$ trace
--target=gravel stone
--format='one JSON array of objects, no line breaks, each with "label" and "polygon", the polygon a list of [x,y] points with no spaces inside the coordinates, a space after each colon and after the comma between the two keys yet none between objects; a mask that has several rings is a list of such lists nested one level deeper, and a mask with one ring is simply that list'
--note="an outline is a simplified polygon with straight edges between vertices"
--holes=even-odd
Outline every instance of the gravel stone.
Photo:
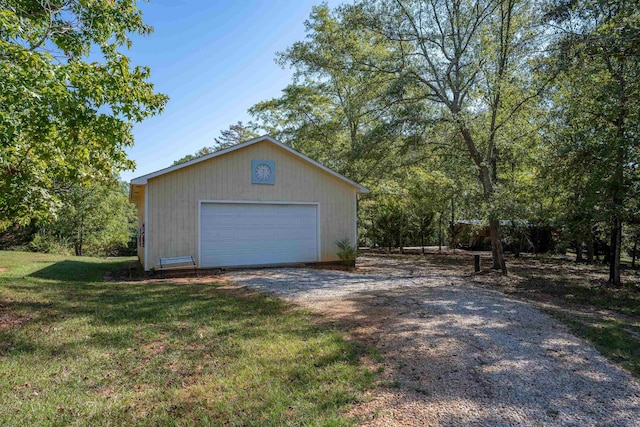
[{"label": "gravel stone", "polygon": [[383,358],[385,386],[373,390],[368,398],[350,411],[366,426],[640,426],[640,384],[630,374],[606,360],[592,345],[574,336],[561,324],[526,302],[515,300],[499,292],[473,285],[449,273],[392,258],[378,257],[360,257],[356,272],[303,268],[287,268],[235,271],[225,274],[228,280],[255,290],[271,293],[288,300],[350,322],[353,336],[375,346]]}]

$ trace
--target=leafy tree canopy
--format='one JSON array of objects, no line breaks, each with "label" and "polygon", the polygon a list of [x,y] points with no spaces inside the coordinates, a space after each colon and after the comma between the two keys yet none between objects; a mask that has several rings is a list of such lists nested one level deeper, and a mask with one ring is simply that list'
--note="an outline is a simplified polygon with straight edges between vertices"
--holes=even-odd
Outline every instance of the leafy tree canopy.
[{"label": "leafy tree canopy", "polygon": [[640,175],[637,168],[640,163],[640,4],[636,1],[611,1],[582,0],[573,2],[556,1],[549,14],[561,31],[557,60],[561,65],[563,72],[554,89],[554,127],[553,150],[562,161],[553,166],[558,176],[563,179],[569,194],[566,219],[573,237],[578,243],[587,240],[589,258],[593,257],[593,241],[597,223],[609,222],[610,284],[620,285],[620,258],[622,249],[623,223],[633,221],[637,215],[637,196],[640,191]]},{"label": "leafy tree canopy", "polygon": [[132,123],[161,112],[168,98],[155,92],[148,67],[133,65],[123,51],[131,46],[130,34],[149,35],[153,29],[144,23],[134,0],[104,1],[76,0],[4,0],[0,12],[0,138],[0,229],[12,224],[22,224],[52,215],[61,206],[57,190],[71,182],[110,179],[121,170],[130,169],[135,165],[127,157],[124,149],[133,144]]},{"label": "leafy tree canopy", "polygon": [[135,206],[128,200],[129,184],[115,180],[107,183],[88,182],[84,183],[72,183],[66,188],[58,191],[58,196],[62,202],[57,216],[37,224],[34,237],[29,247],[37,251],[63,253],[72,251],[79,256],[85,255],[104,256],[126,253],[136,237],[137,214]]}]

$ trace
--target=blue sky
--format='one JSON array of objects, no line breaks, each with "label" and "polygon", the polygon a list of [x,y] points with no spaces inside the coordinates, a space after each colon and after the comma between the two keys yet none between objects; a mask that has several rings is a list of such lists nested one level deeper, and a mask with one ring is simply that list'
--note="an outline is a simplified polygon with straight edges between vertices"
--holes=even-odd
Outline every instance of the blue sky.
[{"label": "blue sky", "polygon": [[[291,80],[292,70],[284,70],[274,62],[276,52],[284,50],[293,43],[304,38],[304,21],[308,18],[313,5],[319,4],[321,0],[192,0],[151,0],[151,2],[139,2],[146,23],[154,27],[154,33],[149,36],[133,38],[133,48],[127,52],[134,64],[151,66],[151,80],[159,92],[169,95],[170,99],[163,114],[145,120],[134,128],[135,146],[127,150],[130,158],[136,161],[136,171],[123,171],[120,176],[127,181],[170,165],[175,160],[212,143],[222,130],[238,121],[249,122],[248,108],[260,101],[280,96],[281,91]],[[330,1],[331,7],[338,5],[339,1]]]}]

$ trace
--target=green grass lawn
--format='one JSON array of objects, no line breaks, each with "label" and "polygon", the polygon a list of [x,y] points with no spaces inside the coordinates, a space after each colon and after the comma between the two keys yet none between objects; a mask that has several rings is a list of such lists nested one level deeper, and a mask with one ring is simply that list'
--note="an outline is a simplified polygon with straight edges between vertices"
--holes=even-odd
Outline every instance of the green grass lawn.
[{"label": "green grass lawn", "polygon": [[101,260],[16,252],[0,252],[0,426],[75,425],[349,425],[354,421],[342,415],[363,391],[373,385],[376,377],[359,363],[365,349],[345,339],[337,327],[312,314],[269,296],[222,288],[219,283],[106,283],[101,280],[106,271],[125,267],[132,259]]}]

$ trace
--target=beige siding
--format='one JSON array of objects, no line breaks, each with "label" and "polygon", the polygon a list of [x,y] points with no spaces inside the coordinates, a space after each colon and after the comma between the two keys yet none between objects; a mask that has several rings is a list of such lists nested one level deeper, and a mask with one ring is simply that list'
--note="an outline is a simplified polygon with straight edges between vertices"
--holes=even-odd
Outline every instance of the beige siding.
[{"label": "beige siding", "polygon": [[[267,141],[264,141],[148,180],[149,214],[146,230],[148,243],[149,268],[156,267],[158,257],[190,255],[198,256],[199,200],[233,200],[319,202],[321,261],[337,261],[335,241],[346,237],[353,241],[355,236],[355,187]],[[270,160],[275,162],[275,185],[251,184],[251,159]]]},{"label": "beige siding", "polygon": [[[146,187],[142,186],[139,186],[139,193],[133,201],[137,206],[138,214],[137,229],[138,235],[145,224],[145,193]],[[145,257],[145,253],[144,248],[142,244],[140,236],[138,236],[137,243],[137,253],[140,263],[144,266]]]}]

